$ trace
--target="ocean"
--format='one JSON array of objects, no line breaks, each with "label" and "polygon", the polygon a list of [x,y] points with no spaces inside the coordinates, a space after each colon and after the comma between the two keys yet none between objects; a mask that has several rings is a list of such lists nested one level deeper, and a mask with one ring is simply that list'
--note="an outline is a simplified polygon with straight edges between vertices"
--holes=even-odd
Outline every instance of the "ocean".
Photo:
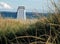
[{"label": "ocean", "polygon": [[[26,16],[29,20],[30,19],[41,17],[45,16],[46,18],[48,15],[48,13],[40,13],[30,12],[26,12]],[[9,18],[17,18],[17,12],[7,12],[3,11],[5,12],[0,12],[1,16],[4,18],[8,17]]]}]

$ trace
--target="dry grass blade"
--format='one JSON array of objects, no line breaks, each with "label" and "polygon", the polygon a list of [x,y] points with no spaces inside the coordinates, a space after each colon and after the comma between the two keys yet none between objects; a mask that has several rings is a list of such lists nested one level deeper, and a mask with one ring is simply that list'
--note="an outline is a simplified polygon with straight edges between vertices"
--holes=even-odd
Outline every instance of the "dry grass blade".
[{"label": "dry grass blade", "polygon": [[51,36],[49,36],[45,44],[49,44],[51,39]]},{"label": "dry grass blade", "polygon": [[39,37],[33,36],[20,36],[18,37],[17,37],[11,40],[12,42],[14,39],[25,38],[34,38],[39,40],[43,40],[44,42],[45,39]]},{"label": "dry grass blade", "polygon": [[45,42],[41,41],[36,41],[28,44],[41,44],[39,43],[45,44]]}]

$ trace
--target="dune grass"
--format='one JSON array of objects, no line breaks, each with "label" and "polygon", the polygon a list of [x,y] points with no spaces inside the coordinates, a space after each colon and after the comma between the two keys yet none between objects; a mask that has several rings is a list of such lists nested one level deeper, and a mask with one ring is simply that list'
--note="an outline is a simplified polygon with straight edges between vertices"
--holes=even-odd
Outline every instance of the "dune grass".
[{"label": "dune grass", "polygon": [[[16,44],[14,43],[19,44],[38,44],[36,43],[43,44],[60,44],[60,39],[59,41],[60,37],[59,34],[60,36],[60,21],[59,23],[60,20],[57,21],[59,22],[55,21],[60,18],[57,17],[57,19],[54,19],[53,15],[51,18],[48,18],[44,17],[40,19],[29,20],[23,21],[23,20],[9,19],[0,19],[0,43],[3,44]],[[58,23],[55,23],[56,22]]]}]

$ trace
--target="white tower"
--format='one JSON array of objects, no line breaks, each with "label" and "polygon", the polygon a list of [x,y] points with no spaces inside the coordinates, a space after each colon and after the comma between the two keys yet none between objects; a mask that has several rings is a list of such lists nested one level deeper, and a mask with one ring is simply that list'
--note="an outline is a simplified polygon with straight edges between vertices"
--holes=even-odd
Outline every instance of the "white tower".
[{"label": "white tower", "polygon": [[17,12],[17,19],[22,20],[26,20],[26,15],[24,9],[25,11],[25,7],[23,6],[19,6]]}]

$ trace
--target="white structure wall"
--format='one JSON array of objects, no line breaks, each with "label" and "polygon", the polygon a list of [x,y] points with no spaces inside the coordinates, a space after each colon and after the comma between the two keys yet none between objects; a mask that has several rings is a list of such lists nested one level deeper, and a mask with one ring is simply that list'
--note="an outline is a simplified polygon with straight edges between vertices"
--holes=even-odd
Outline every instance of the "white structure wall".
[{"label": "white structure wall", "polygon": [[26,15],[24,10],[25,10],[24,6],[19,6],[21,7],[18,7],[17,15],[17,19],[24,20],[26,20]]}]

